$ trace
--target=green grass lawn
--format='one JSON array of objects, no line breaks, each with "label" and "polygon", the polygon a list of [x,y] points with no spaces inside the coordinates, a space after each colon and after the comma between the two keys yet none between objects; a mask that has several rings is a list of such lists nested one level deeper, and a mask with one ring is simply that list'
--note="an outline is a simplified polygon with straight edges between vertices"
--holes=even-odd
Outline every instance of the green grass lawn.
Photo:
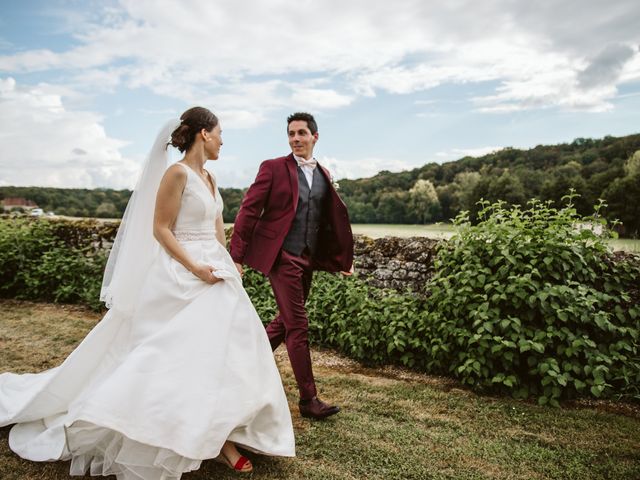
[{"label": "green grass lawn", "polygon": [[[341,405],[344,411],[325,422],[302,420],[297,411],[296,387],[285,351],[277,350],[276,355],[289,400],[297,438],[297,457],[293,459],[270,458],[249,454],[255,469],[252,479],[323,479],[330,480],[381,479],[640,479],[640,409],[631,405],[606,402],[581,402],[554,409],[502,398],[476,395],[449,379],[415,373],[397,368],[370,369],[327,351],[313,350],[314,365],[321,397]],[[0,300],[0,371],[38,371],[59,364],[101,316],[77,307]],[[36,463],[22,460],[10,451],[7,444],[9,427],[0,429],[0,479],[5,480],[68,479],[68,462]],[[221,478],[238,479],[239,475],[212,461],[205,461],[200,470],[183,476],[185,480]]]}]

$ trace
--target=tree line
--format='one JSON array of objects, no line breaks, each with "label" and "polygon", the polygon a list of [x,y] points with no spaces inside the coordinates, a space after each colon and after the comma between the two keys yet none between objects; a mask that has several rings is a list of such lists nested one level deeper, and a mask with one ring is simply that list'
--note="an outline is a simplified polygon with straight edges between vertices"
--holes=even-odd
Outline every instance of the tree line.
[{"label": "tree line", "polygon": [[[58,188],[46,187],[26,187],[4,186],[0,188],[0,200],[11,198],[22,198],[33,201],[46,212],[51,211],[58,215],[77,217],[98,218],[122,218],[132,192],[126,189],[118,190],[101,188],[91,189]],[[226,222],[233,223],[246,189],[229,188],[220,190],[225,202],[224,218]],[[24,210],[17,206],[14,210]]]},{"label": "tree line", "polygon": [[562,206],[562,199],[572,188],[580,196],[573,201],[580,215],[590,215],[601,197],[609,205],[603,213],[609,220],[621,220],[620,231],[624,236],[640,236],[640,134],[617,138],[610,136],[599,139],[579,138],[570,143],[548,146],[539,146],[527,150],[508,148],[479,157],[467,157],[443,164],[431,163],[412,170],[396,173],[383,171],[371,178],[340,181],[340,192],[348,207],[353,223],[404,223],[415,224],[448,221],[464,210],[470,211],[472,220],[480,208],[478,202],[482,199],[492,202],[503,200],[512,205],[524,205],[532,198],[551,202],[554,207]]},{"label": "tree line", "polygon": [[[640,134],[621,137],[607,136],[601,139],[579,138],[570,143],[547,146],[542,145],[527,150],[508,148],[479,157],[466,157],[442,164],[430,163],[418,168],[396,173],[382,171],[373,177],[353,180],[340,179],[340,194],[348,205],[352,223],[395,223],[418,224],[448,221],[464,210],[470,211],[472,219],[479,208],[477,202],[481,199],[491,201],[503,200],[510,204],[524,205],[531,198],[549,201],[555,206],[560,206],[562,197],[573,189],[580,195],[574,202],[579,214],[588,215],[599,198],[604,198],[608,205],[603,214],[610,220],[618,219],[623,223],[619,230],[624,236],[640,236]],[[62,215],[105,218],[117,218],[122,216],[131,192],[127,190],[97,189],[66,189],[35,187],[0,187],[0,198],[21,197],[34,201],[42,208]],[[220,188],[225,203],[224,220],[230,223],[234,221],[245,189]]]}]

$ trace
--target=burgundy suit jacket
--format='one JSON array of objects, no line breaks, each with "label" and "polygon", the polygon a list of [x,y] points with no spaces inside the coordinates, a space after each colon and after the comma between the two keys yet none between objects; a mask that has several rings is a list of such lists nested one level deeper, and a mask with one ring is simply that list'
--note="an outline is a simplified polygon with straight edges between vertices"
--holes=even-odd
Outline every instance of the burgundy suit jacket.
[{"label": "burgundy suit jacket", "polygon": [[[297,163],[292,154],[288,156],[267,160],[261,164],[255,180],[244,197],[235,220],[233,233],[230,244],[230,255],[236,263],[245,264],[266,275],[271,271],[294,220],[299,194]],[[331,182],[331,178],[327,170],[318,165],[329,186],[329,190],[319,233],[317,253],[313,261],[313,269],[332,272],[349,271],[353,262],[353,252],[354,242],[346,206],[337,193]]]}]

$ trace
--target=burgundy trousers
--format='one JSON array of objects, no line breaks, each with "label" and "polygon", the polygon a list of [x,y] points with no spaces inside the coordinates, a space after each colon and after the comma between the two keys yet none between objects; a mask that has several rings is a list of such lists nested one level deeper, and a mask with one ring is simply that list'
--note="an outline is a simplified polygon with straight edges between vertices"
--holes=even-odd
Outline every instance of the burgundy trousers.
[{"label": "burgundy trousers", "polygon": [[296,256],[286,251],[282,250],[269,275],[269,280],[271,284],[279,311],[275,319],[265,328],[273,351],[284,341],[286,346],[293,371],[299,388],[300,398],[304,400],[313,398],[317,393],[312,369],[308,337],[308,320],[305,308],[305,303],[309,293],[313,273],[311,265],[311,259],[308,255]]}]

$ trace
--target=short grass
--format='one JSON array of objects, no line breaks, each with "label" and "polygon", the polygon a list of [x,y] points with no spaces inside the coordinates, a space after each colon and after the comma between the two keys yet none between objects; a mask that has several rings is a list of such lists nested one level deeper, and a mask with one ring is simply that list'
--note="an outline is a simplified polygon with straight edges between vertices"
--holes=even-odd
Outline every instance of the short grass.
[{"label": "short grass", "polygon": [[[327,351],[313,350],[314,364],[321,396],[342,406],[343,411],[334,418],[321,422],[302,419],[296,409],[296,389],[285,351],[279,350],[276,355],[290,403],[297,439],[297,457],[293,459],[270,458],[249,454],[255,468],[252,479],[324,479],[328,480],[383,479],[640,479],[640,410],[630,405],[601,402],[582,402],[553,409],[507,399],[476,395],[449,379],[419,374],[396,368],[370,369]],[[0,371],[37,371],[58,365],[101,317],[82,308],[0,300]],[[0,478],[4,480],[68,479],[68,462],[36,463],[22,460],[10,451],[7,444],[8,426],[0,429]],[[205,461],[200,470],[184,475],[184,480],[209,479],[236,479],[240,476],[213,461]]]}]

